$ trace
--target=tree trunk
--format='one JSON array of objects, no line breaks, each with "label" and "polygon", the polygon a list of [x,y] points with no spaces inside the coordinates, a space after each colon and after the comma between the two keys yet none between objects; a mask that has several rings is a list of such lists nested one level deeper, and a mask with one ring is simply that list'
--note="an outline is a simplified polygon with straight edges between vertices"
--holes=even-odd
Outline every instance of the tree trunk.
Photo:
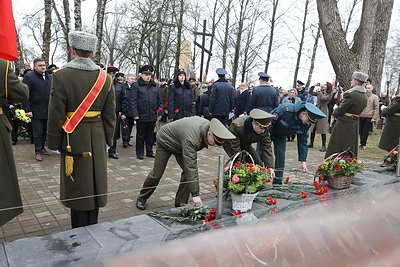
[{"label": "tree trunk", "polygon": [[[225,14],[226,14],[225,28],[223,44],[222,45],[222,66],[225,70],[226,68],[227,57],[228,47],[228,39],[230,32],[229,33],[230,23],[230,16],[232,0],[228,0],[228,4],[227,5]],[[203,75],[202,73],[201,75]]]},{"label": "tree trunk", "polygon": [[94,61],[95,63],[99,64],[101,60],[101,53],[102,45],[103,33],[104,21],[105,11],[107,0],[97,0],[97,11],[96,30],[96,35],[98,38],[97,47],[95,52]]},{"label": "tree trunk", "polygon": [[277,8],[279,3],[279,0],[273,0],[272,3],[272,14],[270,31],[269,42],[267,53],[267,58],[265,62],[265,66],[264,71],[266,73],[268,73],[269,64],[271,59],[271,54],[274,36],[274,34],[276,19]]},{"label": "tree trunk", "polygon": [[64,11],[65,21],[65,34],[64,32],[66,42],[67,54],[67,59],[68,63],[71,59],[71,56],[69,42],[68,34],[69,34],[71,27],[70,28],[71,21],[71,17],[69,4],[69,0],[63,0]]},{"label": "tree trunk", "polygon": [[305,6],[303,19],[302,28],[301,38],[300,40],[299,47],[296,64],[294,75],[293,88],[296,88],[297,78],[298,72],[300,65],[301,56],[304,43],[304,39],[306,28],[306,23],[307,19],[308,11],[309,0],[306,0],[305,2]]},{"label": "tree trunk", "polygon": [[178,19],[177,28],[177,35],[176,39],[177,43],[175,58],[175,70],[179,68],[179,62],[181,51],[181,40],[183,24],[184,6],[184,0],[180,0],[179,21]]},{"label": "tree trunk", "polygon": [[239,60],[242,38],[244,23],[245,16],[249,0],[241,0],[240,3],[240,13],[239,17],[238,26],[236,37],[236,40],[234,50],[234,55],[232,73],[233,85],[235,88],[237,74],[238,70]]},{"label": "tree trunk", "polygon": [[378,96],[381,91],[380,89],[384,64],[386,49],[387,42],[388,38],[388,33],[390,26],[391,15],[393,8],[394,0],[385,0],[378,7],[374,20],[375,20],[374,24],[375,28],[373,35],[374,39],[373,40],[372,49],[370,55],[370,66],[368,74],[373,79],[373,83],[374,87],[377,90]]},{"label": "tree trunk", "polygon": [[[344,88],[349,88],[351,77],[353,72],[358,70],[363,71],[371,75],[374,80],[381,80],[387,37],[390,20],[392,12],[393,0],[363,0],[362,14],[360,24],[354,36],[354,41],[351,50],[346,41],[346,36],[341,24],[339,13],[336,0],[317,0],[317,5],[321,28],[329,56],[339,82]],[[371,61],[371,57],[374,57],[373,53],[378,56],[373,60],[377,66],[372,67]],[[378,16],[381,16],[382,23],[377,22]],[[374,73],[371,73],[372,69]]]},{"label": "tree trunk", "polygon": [[[219,1],[215,0],[214,5],[212,19],[212,25],[211,34],[212,34],[210,42],[210,48],[209,50],[211,54],[212,50],[214,42],[216,30],[216,27],[219,21],[216,20],[218,10],[217,5]],[[205,72],[207,75],[209,71],[209,67],[211,59],[211,55],[208,55],[205,71]]]},{"label": "tree trunk", "polygon": [[311,81],[314,68],[316,56],[316,54],[318,46],[319,40],[321,36],[321,29],[319,25],[318,26],[317,33],[316,35],[314,44],[313,49],[311,60],[311,63],[308,78],[306,84],[306,88],[309,88]]},{"label": "tree trunk", "polygon": [[79,31],[82,30],[81,10],[81,4],[82,0],[74,0],[74,16],[75,26],[75,30]]},{"label": "tree trunk", "polygon": [[50,46],[51,40],[51,23],[52,19],[51,15],[52,11],[52,0],[44,0],[44,10],[45,14],[43,32],[43,53],[42,57],[46,63],[49,63]]}]

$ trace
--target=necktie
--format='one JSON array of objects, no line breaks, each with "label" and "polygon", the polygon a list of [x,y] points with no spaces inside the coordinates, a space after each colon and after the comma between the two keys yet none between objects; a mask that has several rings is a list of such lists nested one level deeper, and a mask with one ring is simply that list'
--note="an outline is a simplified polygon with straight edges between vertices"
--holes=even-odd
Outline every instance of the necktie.
[{"label": "necktie", "polygon": [[45,73],[42,74],[43,80],[46,80],[45,75]]}]

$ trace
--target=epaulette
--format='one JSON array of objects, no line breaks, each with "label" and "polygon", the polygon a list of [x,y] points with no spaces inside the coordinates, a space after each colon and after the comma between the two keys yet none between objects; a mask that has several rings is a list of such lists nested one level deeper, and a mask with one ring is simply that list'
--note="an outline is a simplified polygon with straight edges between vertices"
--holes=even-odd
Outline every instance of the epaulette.
[{"label": "epaulette", "polygon": [[287,106],[286,111],[290,112],[294,112],[294,109],[289,107],[288,108]]},{"label": "epaulette", "polygon": [[54,69],[52,73],[55,73],[59,71],[67,68],[68,67],[64,67],[60,68],[55,70]]},{"label": "epaulette", "polygon": [[349,94],[353,92],[355,90],[352,89],[350,89],[344,92],[345,93],[349,93]]},{"label": "epaulette", "polygon": [[245,126],[244,125],[244,123],[242,121],[241,123],[237,123],[236,126],[239,127]]}]

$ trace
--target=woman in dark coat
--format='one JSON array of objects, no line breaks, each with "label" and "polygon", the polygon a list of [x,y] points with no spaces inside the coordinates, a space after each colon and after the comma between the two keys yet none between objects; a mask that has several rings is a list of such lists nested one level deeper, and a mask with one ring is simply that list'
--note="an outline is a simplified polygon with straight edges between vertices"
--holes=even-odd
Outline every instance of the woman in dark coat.
[{"label": "woman in dark coat", "polygon": [[212,84],[211,83],[207,85],[207,91],[202,94],[200,98],[199,113],[202,116],[206,119],[211,120],[212,118],[210,114],[209,113],[209,108],[210,96],[212,88]]},{"label": "woman in dark coat", "polygon": [[238,117],[243,114],[244,115],[248,115],[249,111],[250,113],[249,109],[250,99],[251,95],[248,89],[248,84],[246,83],[241,83],[239,86],[239,91],[238,89],[235,101],[236,102],[235,106],[236,108],[235,113],[235,117]]},{"label": "woman in dark coat", "polygon": [[186,117],[190,117],[195,115],[195,109],[193,97],[193,92],[189,82],[187,81],[186,76],[184,69],[178,69],[176,73],[175,79],[173,84],[169,87],[168,94],[168,118],[172,121],[180,119]]}]

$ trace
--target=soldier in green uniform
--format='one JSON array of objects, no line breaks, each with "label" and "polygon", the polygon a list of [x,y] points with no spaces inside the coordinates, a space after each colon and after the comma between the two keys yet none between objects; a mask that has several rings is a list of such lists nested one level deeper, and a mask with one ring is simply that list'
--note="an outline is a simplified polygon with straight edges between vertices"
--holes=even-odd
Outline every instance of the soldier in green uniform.
[{"label": "soldier in green uniform", "polygon": [[163,174],[170,156],[174,154],[176,159],[182,170],[181,178],[175,201],[175,206],[178,207],[182,204],[187,204],[191,193],[195,206],[200,206],[202,203],[199,195],[200,191],[199,186],[197,160],[197,152],[204,148],[208,148],[208,146],[221,146],[225,140],[236,138],[222,124],[221,122],[216,119],[209,120],[195,116],[181,119],[165,125],[160,130],[157,135],[157,146],[153,169],[149,173],[144,183],[136,202],[136,208],[143,210],[146,208],[146,201],[152,195],[158,184]]},{"label": "soldier in green uniform", "polygon": [[[54,72],[49,107],[48,130],[48,147],[53,150],[59,149],[61,153],[60,184],[60,197],[63,205],[71,209],[71,223],[73,228],[97,223],[99,207],[105,207],[107,200],[107,169],[106,144],[112,147],[116,119],[115,112],[115,95],[111,76],[102,71],[90,58],[94,53],[97,41],[97,36],[84,32],[74,31],[69,33],[69,42],[73,59],[62,68]],[[70,127],[75,127],[71,131]]]},{"label": "soldier in green uniform", "polygon": [[352,151],[357,158],[358,154],[358,147],[359,125],[359,116],[367,105],[368,98],[365,93],[364,83],[369,79],[367,74],[360,72],[353,72],[351,84],[352,88],[344,92],[343,98],[338,108],[334,110],[332,115],[336,118],[336,122],[332,130],[332,134],[328,146],[325,156],[325,159],[334,153],[339,153],[348,149]]},{"label": "soldier in green uniform", "polygon": [[[260,109],[252,109],[249,116],[241,116],[233,121],[228,128],[229,130],[236,138],[231,140],[227,140],[223,145],[224,150],[230,157],[242,150],[248,151],[256,164],[270,168],[274,168],[273,153],[268,127],[271,125],[271,121],[274,116]],[[252,144],[260,141],[260,147],[262,154],[262,159],[253,147]],[[274,176],[273,169],[271,169],[271,175]]]},{"label": "soldier in green uniform", "polygon": [[[0,166],[1,172],[0,187],[0,227],[19,214],[23,212],[22,204],[18,180],[11,142],[11,135],[12,127],[3,112],[2,108],[0,106]],[[13,102],[23,102],[27,100],[29,92],[28,87],[17,78],[9,66],[10,62],[0,58],[0,95],[2,100],[9,100]]]},{"label": "soldier in green uniform", "polygon": [[400,130],[400,95],[396,95],[392,100],[391,103],[387,108],[383,109],[381,114],[386,117],[386,122],[382,132],[381,138],[379,144],[379,148],[383,149],[387,151],[391,151],[394,148],[399,144]]}]

